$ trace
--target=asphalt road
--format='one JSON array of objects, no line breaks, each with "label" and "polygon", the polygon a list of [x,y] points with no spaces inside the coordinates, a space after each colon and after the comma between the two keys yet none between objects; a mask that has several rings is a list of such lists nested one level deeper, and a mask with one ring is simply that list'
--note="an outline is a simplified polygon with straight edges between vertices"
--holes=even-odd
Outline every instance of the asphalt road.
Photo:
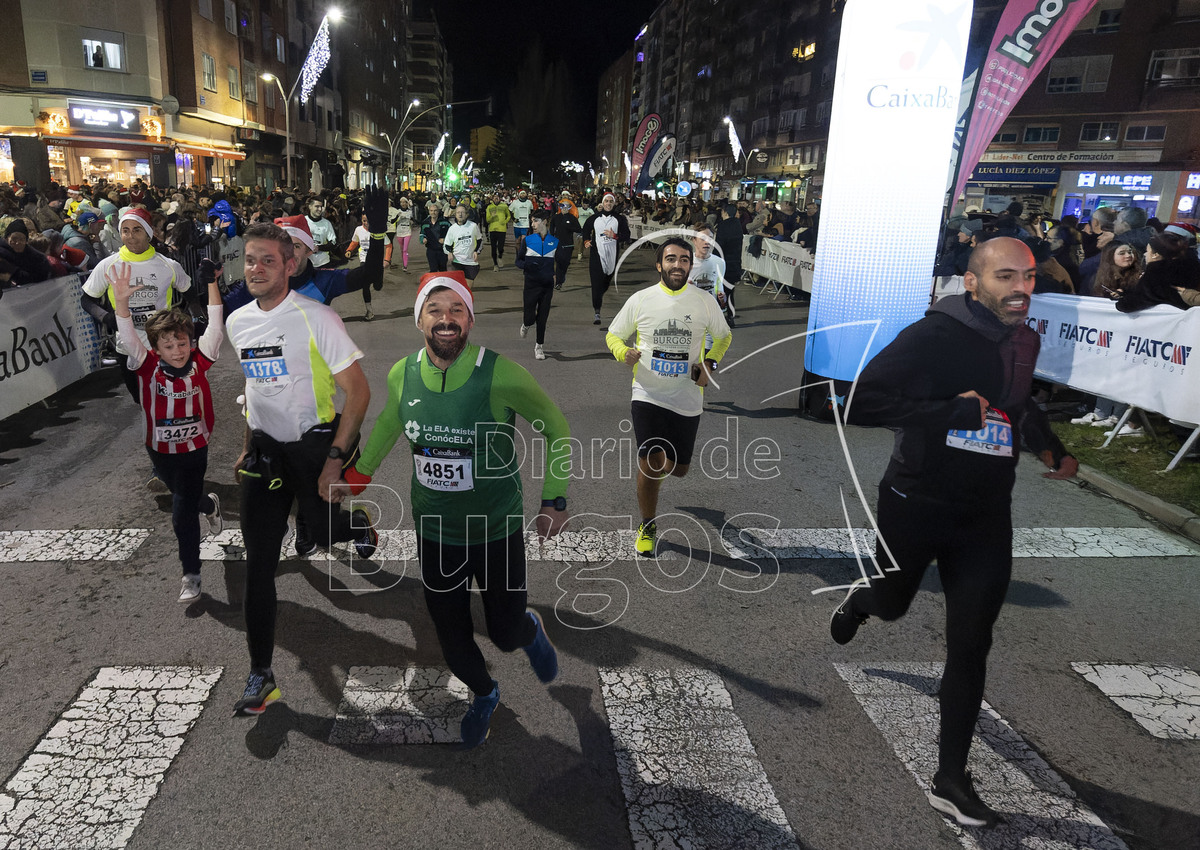
[{"label": "asphalt road", "polygon": [[[67,746],[97,745],[84,776],[42,801],[13,787],[101,667],[219,668],[174,756],[144,771],[162,777],[139,804],[140,812],[115,846],[135,848],[284,847],[434,847],[627,848],[641,835],[622,772],[628,740],[614,744],[614,711],[644,698],[647,717],[666,717],[669,700],[602,688],[603,671],[703,671],[732,701],[721,722],[743,728],[787,827],[766,825],[753,804],[733,805],[703,787],[688,790],[693,813],[705,811],[728,828],[721,838],[695,839],[694,825],[665,815],[653,846],[788,846],[815,848],[1017,846],[1040,827],[1038,817],[1001,838],[957,833],[924,800],[924,788],[835,664],[875,668],[943,660],[943,606],[934,569],[903,621],[866,624],[853,644],[839,648],[828,639],[828,616],[842,593],[818,593],[853,580],[859,567],[848,558],[735,560],[718,540],[746,528],[826,529],[867,524],[858,487],[869,505],[892,444],[888,431],[849,428],[843,453],[837,428],[795,416],[804,340],[769,345],[805,330],[805,307],[742,286],[733,349],[707,398],[693,474],[664,485],[661,511],[675,513],[661,561],[566,562],[530,556],[530,594],[560,652],[561,676],[549,689],[537,683],[522,652],[504,656],[480,638],[503,697],[487,745],[470,752],[451,744],[331,744],[351,667],[441,667],[442,661],[412,564],[384,561],[371,573],[340,560],[286,561],[278,579],[280,606],[275,670],[285,698],[258,719],[230,719],[248,667],[239,605],[245,564],[206,560],[202,601],[181,606],[168,497],[150,495],[136,409],[111,368],[0,424],[0,512],[5,530],[152,529],[130,556],[119,560],[18,560],[0,548],[0,776],[10,778],[0,798],[0,847],[58,846],[54,834],[14,816],[20,805],[50,808],[99,792],[107,771],[134,771],[129,751],[66,733]],[[1130,848],[1194,848],[1200,844],[1200,742],[1154,737],[1071,666],[1074,661],[1200,669],[1200,558],[1193,543],[1183,556],[1019,557],[992,654],[985,699],[1095,816]],[[628,474],[629,368],[613,361],[592,318],[586,268],[576,262],[551,314],[544,363],[533,360],[533,339],[519,340],[521,277],[517,270],[484,271],[476,282],[476,325],[470,337],[529,368],[567,415],[586,461],[569,494],[570,510],[596,535],[637,526],[633,479]],[[394,362],[422,345],[411,315],[417,276],[393,271],[374,300],[375,321],[364,321],[358,294],[334,302],[361,349],[373,393],[366,431],[386,400],[385,377]],[[1138,513],[1077,483],[1044,480],[1028,454],[1020,465],[1013,514],[1016,528],[1152,529]],[[240,448],[240,369],[227,344],[211,375],[218,414],[207,477],[224,505],[227,528],[238,527],[238,499],[231,466]],[[674,730],[650,723],[648,738],[671,742],[665,757],[704,753],[711,776],[746,759],[684,698]],[[605,303],[606,321],[632,291],[653,281],[647,252],[638,252]],[[394,452],[374,480],[405,495],[408,464]],[[382,528],[412,528],[401,502],[386,508]],[[537,511],[536,464],[524,464],[528,514]],[[919,699],[893,707],[916,714],[897,734],[921,735]],[[926,739],[914,758],[926,758],[934,741]],[[152,760],[156,738],[140,742]],[[653,770],[634,778],[653,786]]]}]

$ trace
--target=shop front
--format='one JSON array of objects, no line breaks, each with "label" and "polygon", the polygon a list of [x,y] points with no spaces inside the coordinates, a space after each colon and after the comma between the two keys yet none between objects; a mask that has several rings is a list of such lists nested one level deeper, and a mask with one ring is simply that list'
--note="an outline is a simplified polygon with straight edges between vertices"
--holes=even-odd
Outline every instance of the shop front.
[{"label": "shop front", "polygon": [[973,171],[966,185],[966,209],[975,208],[981,212],[999,213],[1015,201],[1022,204],[1027,215],[1042,213],[1051,209],[1061,174],[1059,167],[1024,163],[980,163]]},{"label": "shop front", "polygon": [[1196,226],[1200,225],[1200,172],[1181,172],[1176,190],[1176,199],[1171,220]]},{"label": "shop front", "polygon": [[1058,218],[1064,215],[1074,215],[1086,221],[1093,210],[1101,206],[1116,208],[1138,207],[1144,209],[1149,217],[1158,217],[1164,221],[1171,220],[1174,207],[1173,202],[1180,179],[1179,171],[1156,171],[1134,168],[1118,170],[1097,170],[1063,171],[1059,191],[1060,204],[1055,213]]}]

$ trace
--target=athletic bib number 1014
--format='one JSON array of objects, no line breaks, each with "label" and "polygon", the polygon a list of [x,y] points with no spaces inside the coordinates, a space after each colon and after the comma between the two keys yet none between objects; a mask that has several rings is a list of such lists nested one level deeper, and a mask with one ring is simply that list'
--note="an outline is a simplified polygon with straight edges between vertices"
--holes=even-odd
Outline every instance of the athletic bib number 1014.
[{"label": "athletic bib number 1014", "polygon": [[1014,445],[1012,426],[1006,414],[1001,411],[989,409],[986,414],[985,422],[981,429],[972,431],[950,430],[947,435],[946,445],[953,448],[1000,457],[1012,457]]}]

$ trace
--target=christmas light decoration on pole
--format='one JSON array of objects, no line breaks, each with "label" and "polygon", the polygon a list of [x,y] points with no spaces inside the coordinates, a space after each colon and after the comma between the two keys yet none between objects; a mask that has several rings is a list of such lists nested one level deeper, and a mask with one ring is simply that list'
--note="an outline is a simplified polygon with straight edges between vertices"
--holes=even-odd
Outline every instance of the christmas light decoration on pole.
[{"label": "christmas light decoration on pole", "polygon": [[300,104],[306,104],[330,58],[329,21],[331,14],[336,21],[341,15],[332,10],[322,20],[312,45],[300,72]]},{"label": "christmas light decoration on pole", "polygon": [[457,170],[463,170],[463,166],[467,159],[469,154],[466,150],[465,150],[460,158],[457,166]]},{"label": "christmas light decoration on pole", "polygon": [[433,154],[433,161],[436,163],[440,158],[445,146],[445,139],[449,134],[444,132],[438,143]]},{"label": "christmas light decoration on pole", "polygon": [[729,140],[732,152],[735,158],[735,162],[741,158],[742,148],[735,126],[731,118],[726,116],[724,120],[728,127]]}]

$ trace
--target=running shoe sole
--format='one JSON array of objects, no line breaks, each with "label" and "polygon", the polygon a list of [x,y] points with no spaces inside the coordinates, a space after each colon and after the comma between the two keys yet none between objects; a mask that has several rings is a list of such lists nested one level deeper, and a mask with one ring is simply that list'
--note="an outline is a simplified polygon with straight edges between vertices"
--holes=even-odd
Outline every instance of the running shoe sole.
[{"label": "running shoe sole", "polygon": [[927,798],[930,804],[934,809],[947,816],[954,819],[959,825],[967,827],[987,827],[995,825],[999,820],[998,816],[992,820],[987,820],[964,814],[952,800],[939,796],[930,789],[927,793]]}]

